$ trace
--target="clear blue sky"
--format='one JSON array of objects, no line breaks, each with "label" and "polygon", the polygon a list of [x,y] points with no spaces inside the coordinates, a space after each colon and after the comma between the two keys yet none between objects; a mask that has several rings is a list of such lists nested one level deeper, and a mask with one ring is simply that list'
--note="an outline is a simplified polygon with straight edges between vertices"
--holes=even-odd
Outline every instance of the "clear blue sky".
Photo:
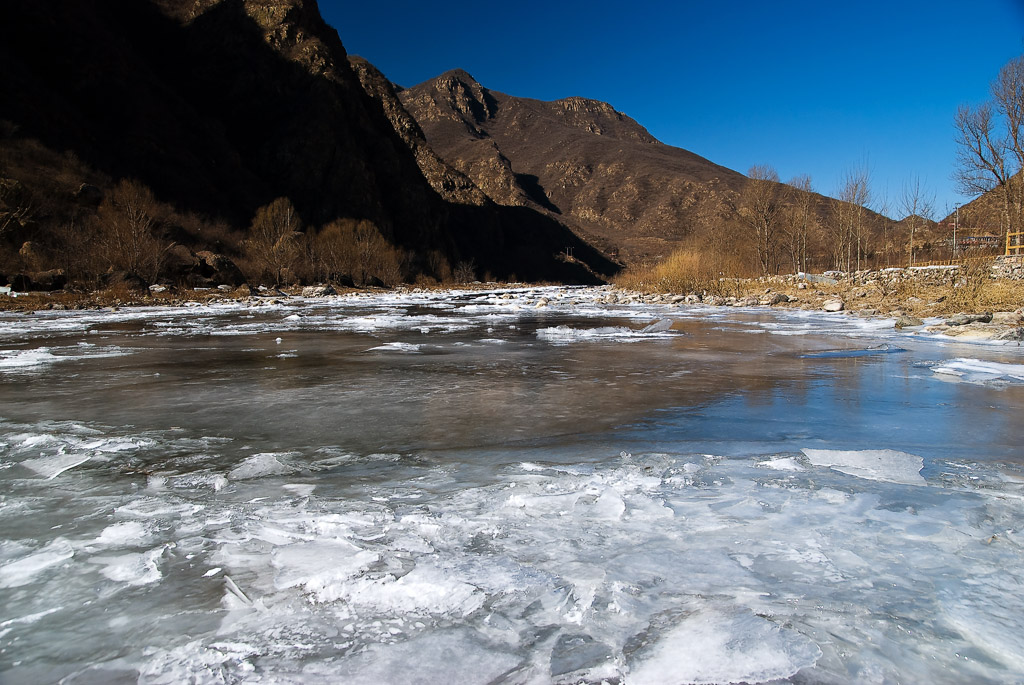
[{"label": "clear blue sky", "polygon": [[963,201],[950,177],[955,163],[952,118],[959,103],[977,104],[987,98],[989,84],[1006,61],[1024,53],[1024,0],[813,2],[617,2],[595,1],[441,2],[319,0],[323,16],[337,29],[348,52],[366,57],[399,85],[412,86],[453,68],[465,69],[487,88],[513,95],[549,100],[576,95],[605,101],[637,120],[662,142],[691,150],[715,162],[745,173],[754,164],[773,164],[783,180],[809,173],[818,192],[834,194],[845,171],[861,165],[870,169],[876,209],[886,194],[894,200],[905,182],[916,174],[935,196],[937,216]]}]

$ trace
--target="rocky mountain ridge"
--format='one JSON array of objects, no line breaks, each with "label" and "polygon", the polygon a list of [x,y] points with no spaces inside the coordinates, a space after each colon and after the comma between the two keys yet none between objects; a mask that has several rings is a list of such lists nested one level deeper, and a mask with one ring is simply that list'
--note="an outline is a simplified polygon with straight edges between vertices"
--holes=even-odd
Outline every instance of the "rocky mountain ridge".
[{"label": "rocky mountain ridge", "polygon": [[703,188],[716,187],[726,191],[739,191],[746,177],[683,149],[661,144],[644,127],[606,103],[575,96],[550,102],[510,96],[484,87],[464,70],[454,70],[399,93],[402,102],[419,124],[432,148],[453,167],[467,176],[495,201],[506,205],[532,207],[557,217],[607,252],[620,254],[626,262],[662,256],[692,229],[696,198]]}]

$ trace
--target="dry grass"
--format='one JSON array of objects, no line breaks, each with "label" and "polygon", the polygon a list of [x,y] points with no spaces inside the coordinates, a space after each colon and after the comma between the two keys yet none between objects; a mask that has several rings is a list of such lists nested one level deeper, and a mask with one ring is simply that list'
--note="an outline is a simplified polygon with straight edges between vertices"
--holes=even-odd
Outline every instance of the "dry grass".
[{"label": "dry grass", "polygon": [[744,274],[742,268],[731,259],[703,250],[684,250],[675,252],[663,261],[652,266],[629,269],[614,280],[615,285],[625,289],[647,292],[697,293],[724,296],[738,295],[735,277]]}]

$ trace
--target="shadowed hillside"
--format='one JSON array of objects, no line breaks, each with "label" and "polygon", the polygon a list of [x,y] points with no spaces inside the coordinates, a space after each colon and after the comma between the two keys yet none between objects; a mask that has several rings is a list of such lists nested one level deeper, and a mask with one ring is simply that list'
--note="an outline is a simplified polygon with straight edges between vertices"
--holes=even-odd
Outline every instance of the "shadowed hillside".
[{"label": "shadowed hillside", "polygon": [[[370,221],[388,241],[409,254],[412,272],[425,270],[426,254],[440,253],[451,263],[470,262],[496,277],[593,281],[616,268],[556,222],[538,212],[513,210],[490,203],[468,180],[451,171],[452,193],[431,185],[421,168],[430,150],[396,131],[378,100],[368,94],[351,66],[337,33],[322,20],[315,0],[9,0],[0,5],[0,89],[19,96],[0,99],[0,119],[7,122],[2,146],[24,150],[28,141],[39,148],[33,175],[39,176],[51,157],[73,154],[93,183],[134,177],[148,186],[159,200],[182,210],[245,229],[257,209],[278,197],[290,198],[309,231],[339,218]],[[68,218],[59,208],[35,214],[34,223],[7,236],[8,240],[28,239]],[[17,164],[5,164],[0,176],[15,177],[34,163],[19,151]],[[566,247],[575,248],[576,261],[559,260]]]}]

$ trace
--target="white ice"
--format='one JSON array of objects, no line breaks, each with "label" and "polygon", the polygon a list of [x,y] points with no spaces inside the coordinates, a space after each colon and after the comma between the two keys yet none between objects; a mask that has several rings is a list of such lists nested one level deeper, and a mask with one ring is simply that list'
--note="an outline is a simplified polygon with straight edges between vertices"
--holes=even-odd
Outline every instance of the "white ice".
[{"label": "white ice", "polygon": [[258,453],[246,459],[228,473],[228,479],[233,480],[239,480],[252,479],[278,475],[286,475],[295,472],[295,468],[282,463],[281,458],[289,456],[289,453]]},{"label": "white ice", "polygon": [[932,371],[940,376],[951,377],[964,382],[980,384],[995,382],[1010,383],[1024,383],[1024,364],[1001,363],[968,358],[957,358],[931,366]]},{"label": "white ice", "polygon": [[22,465],[46,479],[52,479],[66,471],[87,462],[91,457],[87,454],[72,454],[59,454],[24,460]]},{"label": "white ice", "polygon": [[35,580],[37,576],[51,568],[56,567],[71,559],[75,554],[74,548],[64,539],[59,538],[46,545],[43,549],[0,566],[0,588],[9,588],[25,585]]},{"label": "white ice", "polygon": [[796,631],[784,629],[769,621],[746,612],[725,612],[710,610],[699,610],[684,617],[679,624],[660,637],[631,665],[626,680],[629,685],[721,684],[769,681],[791,677],[803,668],[813,666],[822,654],[817,645]]},{"label": "white ice", "polygon": [[924,485],[926,481],[920,474],[924,460],[918,456],[894,450],[864,450],[858,451],[815,449],[801,449],[811,463],[817,466],[826,466],[843,473],[865,479],[915,485]]}]

